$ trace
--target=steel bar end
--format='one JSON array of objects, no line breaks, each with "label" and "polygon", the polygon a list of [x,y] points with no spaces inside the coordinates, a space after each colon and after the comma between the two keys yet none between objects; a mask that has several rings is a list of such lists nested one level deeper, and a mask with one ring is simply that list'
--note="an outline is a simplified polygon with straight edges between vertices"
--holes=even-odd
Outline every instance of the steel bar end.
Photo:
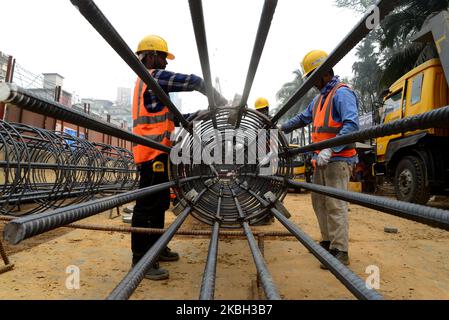
[{"label": "steel bar end", "polygon": [[13,84],[7,83],[0,83],[0,102],[3,102],[8,103],[11,98],[13,92],[17,86]]},{"label": "steel bar end", "polygon": [[13,221],[5,225],[3,233],[3,239],[9,243],[13,245],[15,245],[21,242],[25,237],[25,228],[20,224]]}]

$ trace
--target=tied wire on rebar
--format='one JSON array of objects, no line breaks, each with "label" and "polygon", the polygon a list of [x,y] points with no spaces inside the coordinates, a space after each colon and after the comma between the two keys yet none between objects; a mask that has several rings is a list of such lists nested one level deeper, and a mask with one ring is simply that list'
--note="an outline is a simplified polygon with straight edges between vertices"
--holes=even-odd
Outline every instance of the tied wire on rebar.
[{"label": "tied wire on rebar", "polygon": [[103,196],[126,191],[137,187],[137,176],[133,156],[129,150],[100,143],[93,143],[64,133],[42,129],[22,124],[8,123],[0,120],[0,210],[2,214],[22,215],[36,213],[84,202],[92,199],[96,196]]}]

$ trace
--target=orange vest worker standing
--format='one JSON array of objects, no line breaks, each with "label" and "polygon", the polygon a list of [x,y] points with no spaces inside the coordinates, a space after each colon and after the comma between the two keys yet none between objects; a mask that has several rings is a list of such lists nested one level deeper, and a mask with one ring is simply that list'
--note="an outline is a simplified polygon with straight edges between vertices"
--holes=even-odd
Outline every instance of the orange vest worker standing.
[{"label": "orange vest worker standing", "polygon": [[[170,139],[175,127],[175,120],[171,112],[147,86],[141,79],[137,79],[134,92],[133,103],[133,133],[146,137],[167,146],[172,146]],[[188,75],[166,71],[167,59],[172,60],[176,57],[169,52],[167,42],[159,36],[149,35],[142,39],[138,46],[136,54],[165,93],[184,91],[198,91],[205,94],[205,84],[201,78],[192,74]],[[168,181],[168,154],[161,151],[137,144],[133,148],[134,160],[138,167],[140,177],[139,188],[144,188],[163,183]],[[155,228],[164,228],[165,212],[170,206],[170,193],[167,189],[137,200],[133,211],[132,222],[132,227]],[[134,266],[159,238],[161,235],[155,235],[131,233],[132,265]],[[146,273],[145,277],[152,280],[160,280],[169,278],[168,271],[159,267],[159,262],[155,262]],[[166,247],[161,251],[158,261],[174,261],[179,260],[179,255]],[[226,105],[227,101],[215,90],[215,100],[218,106]],[[200,111],[192,115],[184,115],[192,120],[196,116],[200,116]]]},{"label": "orange vest worker standing", "polygon": [[[138,79],[134,90],[133,107],[133,133],[147,137],[166,146],[171,146],[172,144],[170,138],[175,126],[173,116],[165,105],[161,111],[149,112],[145,106],[143,97],[143,93],[148,91],[146,84],[140,79]],[[140,145],[133,146],[134,162],[138,164],[155,159],[159,155],[164,152]],[[150,74],[153,75],[155,70],[150,70]]]},{"label": "orange vest worker standing", "polygon": [[[281,130],[287,133],[312,123],[312,142],[316,143],[359,130],[358,119],[358,100],[356,95],[347,85],[340,82],[339,77],[334,75],[334,70],[327,70],[313,85],[321,92],[309,105],[304,112],[297,115],[281,126]],[[315,193],[312,193],[312,202],[317,218],[321,233],[322,240],[319,244],[327,250],[345,265],[349,265],[348,244],[349,231],[347,202]],[[347,190],[353,166],[357,163],[358,159],[354,145],[343,145],[316,151],[312,160],[315,168],[313,176],[313,183],[320,185]],[[305,77],[309,77],[312,73],[325,62],[328,56],[324,51],[316,50],[307,54],[304,58],[302,64]],[[322,269],[327,268],[321,264]]]}]

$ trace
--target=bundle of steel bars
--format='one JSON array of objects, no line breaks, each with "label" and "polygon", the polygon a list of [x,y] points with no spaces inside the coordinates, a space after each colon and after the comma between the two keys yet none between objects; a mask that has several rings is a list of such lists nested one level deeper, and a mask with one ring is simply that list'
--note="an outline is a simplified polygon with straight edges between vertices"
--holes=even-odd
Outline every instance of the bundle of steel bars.
[{"label": "bundle of steel bars", "polygon": [[96,196],[102,196],[132,189],[137,186],[137,178],[136,169],[131,152],[125,149],[99,143],[93,143],[64,133],[41,129],[22,124],[12,124],[0,121],[0,181],[1,185],[0,194],[0,211],[4,214],[17,214],[22,215],[40,212],[90,200]]}]

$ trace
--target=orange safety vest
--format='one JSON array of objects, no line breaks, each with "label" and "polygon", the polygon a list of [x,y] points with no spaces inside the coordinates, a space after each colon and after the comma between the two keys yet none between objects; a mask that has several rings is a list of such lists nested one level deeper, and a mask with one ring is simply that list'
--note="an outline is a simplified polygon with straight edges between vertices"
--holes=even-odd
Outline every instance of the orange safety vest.
[{"label": "orange safety vest", "polygon": [[[313,108],[313,117],[312,140],[313,143],[317,143],[326,140],[336,137],[343,126],[343,123],[335,121],[332,116],[333,104],[333,99],[337,90],[342,87],[349,87],[345,84],[339,82],[331,91],[328,95],[323,105],[322,102],[323,98],[322,94],[317,98]],[[345,157],[349,158],[355,156],[357,153],[355,149],[355,145],[349,145],[340,152],[333,152],[333,157]],[[318,149],[316,153],[320,152]]]},{"label": "orange safety vest", "polygon": [[[149,113],[144,105],[143,93],[147,91],[147,85],[139,78],[136,83],[134,91],[133,106],[133,133],[142,136],[149,138],[164,145],[171,147],[172,143],[170,140],[171,134],[175,128],[173,115],[165,105],[161,112]],[[153,160],[159,155],[165,152],[141,145],[133,145],[134,162],[137,164]],[[150,71],[152,74],[153,70]]]}]

